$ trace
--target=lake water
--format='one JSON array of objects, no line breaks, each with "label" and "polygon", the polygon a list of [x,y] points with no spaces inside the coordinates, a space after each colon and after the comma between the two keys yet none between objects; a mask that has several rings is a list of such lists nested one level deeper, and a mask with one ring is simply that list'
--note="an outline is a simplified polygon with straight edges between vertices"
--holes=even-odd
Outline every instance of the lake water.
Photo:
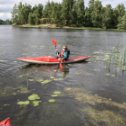
[{"label": "lake water", "polygon": [[[62,45],[67,44],[71,51],[71,56],[86,55],[94,57],[98,54],[102,52],[109,52],[112,48],[117,46],[121,49],[126,46],[126,32],[97,31],[83,30],[74,30],[52,29],[33,29],[17,28],[10,26],[6,26],[2,25],[4,26],[0,26],[0,121],[7,117],[11,117],[13,126],[83,126],[125,126],[126,124],[125,117],[126,119],[126,75],[125,71],[118,70],[116,66],[111,66],[111,68],[106,66],[105,62],[101,61],[92,60],[88,62],[73,64],[68,65],[64,66],[64,70],[59,70],[58,65],[51,66],[45,65],[31,65],[15,60],[19,57],[30,56],[36,56],[55,55],[55,50],[51,43],[52,38],[56,38],[58,44],[58,48],[61,49]],[[28,97],[33,94],[36,94],[40,97],[38,106],[33,103],[38,100],[30,101]],[[19,105],[19,101],[28,101],[30,104],[21,106]],[[111,121],[115,119],[115,122]]]}]

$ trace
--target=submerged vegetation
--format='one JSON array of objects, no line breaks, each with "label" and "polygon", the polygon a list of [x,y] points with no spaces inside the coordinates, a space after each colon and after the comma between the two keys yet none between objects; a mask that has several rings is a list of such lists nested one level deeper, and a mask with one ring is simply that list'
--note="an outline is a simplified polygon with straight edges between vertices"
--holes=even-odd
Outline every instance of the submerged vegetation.
[{"label": "submerged vegetation", "polygon": [[91,94],[86,91],[79,88],[65,88],[65,92],[67,93],[71,96],[79,103],[83,104],[84,105],[79,108],[80,113],[80,117],[84,122],[85,126],[118,126],[125,126],[126,124],[125,116],[126,108],[126,103],[118,103],[111,100],[113,99],[106,98],[96,95]]},{"label": "submerged vegetation", "polygon": [[[114,8],[109,4],[105,6],[103,6],[100,0],[90,0],[87,8],[86,5],[85,7],[84,0],[64,0],[60,3],[52,2],[48,1],[48,2],[45,6],[40,3],[40,4],[33,6],[26,4],[24,4],[21,2],[17,5],[14,6],[12,12],[12,20],[13,24],[19,25],[23,25],[25,27],[34,27],[33,25],[40,27],[61,27],[67,26],[72,27],[90,27],[106,29],[125,29],[126,31],[126,12],[124,4],[119,4]],[[50,24],[52,25],[48,25],[46,26],[46,24]]]}]

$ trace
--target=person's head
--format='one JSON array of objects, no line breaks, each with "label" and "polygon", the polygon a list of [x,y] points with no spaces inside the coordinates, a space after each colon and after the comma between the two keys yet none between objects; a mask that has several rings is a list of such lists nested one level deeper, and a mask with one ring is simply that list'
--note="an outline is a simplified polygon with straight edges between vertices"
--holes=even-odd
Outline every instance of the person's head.
[{"label": "person's head", "polygon": [[65,44],[62,48],[62,50],[67,50],[68,49],[66,45]]}]

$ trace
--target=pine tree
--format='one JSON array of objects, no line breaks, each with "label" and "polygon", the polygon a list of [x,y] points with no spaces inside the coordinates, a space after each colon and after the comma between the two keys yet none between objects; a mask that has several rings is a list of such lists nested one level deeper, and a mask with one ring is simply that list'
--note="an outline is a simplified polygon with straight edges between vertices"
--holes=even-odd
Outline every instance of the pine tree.
[{"label": "pine tree", "polygon": [[119,24],[118,25],[118,29],[125,29],[126,31],[126,11],[123,17],[122,17]]},{"label": "pine tree", "polygon": [[71,25],[73,22],[73,12],[74,4],[74,0],[63,0],[62,5],[62,13],[61,11],[63,23],[65,25]]},{"label": "pine tree", "polygon": [[84,18],[85,20],[85,10],[84,1],[82,0],[78,0],[75,2],[75,6],[76,18],[76,22],[77,26],[83,26],[85,22]]}]

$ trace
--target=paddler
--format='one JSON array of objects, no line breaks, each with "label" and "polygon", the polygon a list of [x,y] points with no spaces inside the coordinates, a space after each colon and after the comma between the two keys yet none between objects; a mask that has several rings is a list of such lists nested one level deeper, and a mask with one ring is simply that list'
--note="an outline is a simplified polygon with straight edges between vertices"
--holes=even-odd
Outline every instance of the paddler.
[{"label": "paddler", "polygon": [[62,51],[61,52],[57,51],[56,54],[58,59],[63,61],[67,61],[68,60],[70,55],[70,51],[66,45],[65,45],[62,47]]}]

